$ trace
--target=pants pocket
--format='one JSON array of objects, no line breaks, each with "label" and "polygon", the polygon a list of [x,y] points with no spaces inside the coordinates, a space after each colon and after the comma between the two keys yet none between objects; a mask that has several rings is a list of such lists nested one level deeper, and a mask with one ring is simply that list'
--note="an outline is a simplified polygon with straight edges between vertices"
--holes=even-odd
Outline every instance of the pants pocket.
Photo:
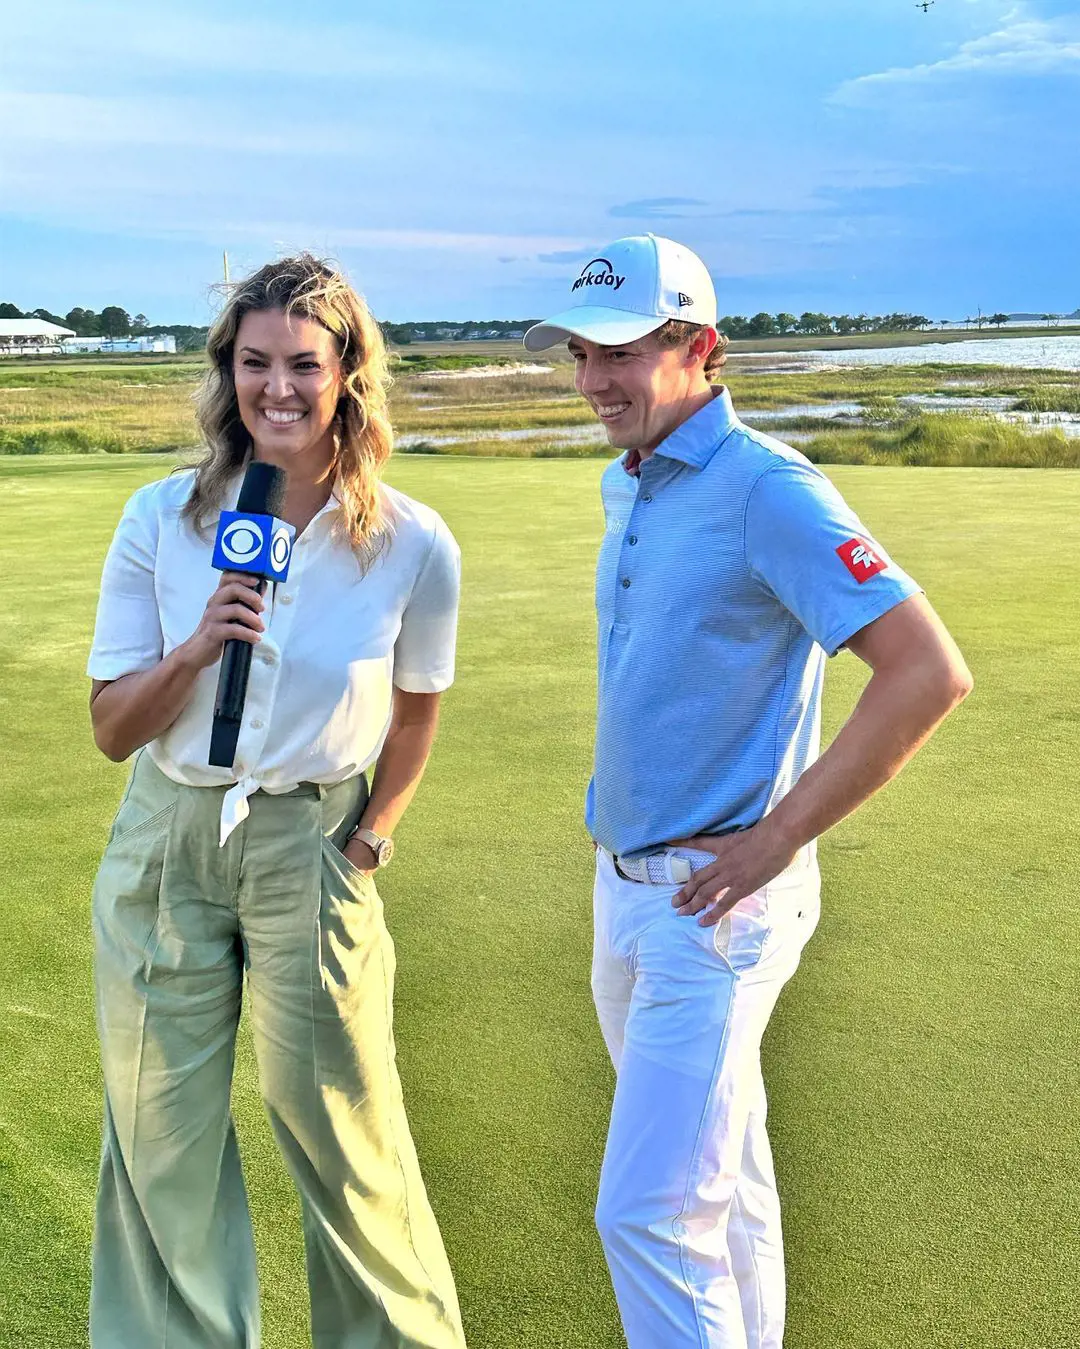
[{"label": "pants pocket", "polygon": [[714,949],[736,973],[756,965],[761,958],[772,928],[768,902],[768,886],[742,899],[713,929]]},{"label": "pants pocket", "polygon": [[152,833],[175,812],[178,793],[176,785],[163,775],[150,760],[144,761],[145,751],[141,751],[136,760],[123,797],[115,815],[109,838],[109,847],[135,834]]},{"label": "pants pocket", "polygon": [[144,975],[149,953],[155,944],[158,928],[161,890],[171,829],[176,809],[176,800],[147,812],[146,803],[129,794],[121,807],[94,883],[92,907],[99,976],[110,970],[128,979]]},{"label": "pants pocket", "polygon": [[325,864],[329,866],[333,874],[339,877],[349,892],[357,898],[367,898],[377,893],[373,874],[364,872],[353,863],[335,843],[330,836],[322,835],[322,851]]}]

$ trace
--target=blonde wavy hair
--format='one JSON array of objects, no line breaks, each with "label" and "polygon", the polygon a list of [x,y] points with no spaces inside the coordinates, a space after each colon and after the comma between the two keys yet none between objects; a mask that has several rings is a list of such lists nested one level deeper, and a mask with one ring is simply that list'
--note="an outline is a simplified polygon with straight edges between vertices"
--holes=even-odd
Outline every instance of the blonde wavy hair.
[{"label": "blonde wavy hair", "polygon": [[387,412],[387,392],[391,382],[382,332],[362,299],[335,266],[306,252],[269,263],[229,290],[227,302],[208,333],[207,348],[209,367],[196,392],[196,416],[208,453],[195,466],[195,485],[182,513],[202,530],[222,506],[229,481],[245,465],[252,447],[251,437],[241,421],[233,374],[235,339],[244,314],[254,311],[278,310],[318,322],[336,338],[343,387],[334,418],[336,490],[342,505],[342,525],[352,545],[361,555],[375,552],[387,526],[378,476],[392,452],[392,432]]}]

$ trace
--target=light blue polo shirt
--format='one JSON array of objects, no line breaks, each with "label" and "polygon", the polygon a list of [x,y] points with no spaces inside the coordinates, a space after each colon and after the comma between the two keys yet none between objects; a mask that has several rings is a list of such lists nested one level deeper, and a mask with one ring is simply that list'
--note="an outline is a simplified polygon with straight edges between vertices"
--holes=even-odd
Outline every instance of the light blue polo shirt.
[{"label": "light blue polo shirt", "polygon": [[725,388],[668,437],[632,476],[625,455],[606,469],[601,484],[606,527],[597,568],[598,710],[594,775],[587,794],[586,823],[595,840],[613,853],[634,856],[681,837],[749,827],[776,805],[819,754],[822,679],[826,653],[832,655],[854,634],[920,589],[875,542],[829,480],[797,451],[740,423]]}]

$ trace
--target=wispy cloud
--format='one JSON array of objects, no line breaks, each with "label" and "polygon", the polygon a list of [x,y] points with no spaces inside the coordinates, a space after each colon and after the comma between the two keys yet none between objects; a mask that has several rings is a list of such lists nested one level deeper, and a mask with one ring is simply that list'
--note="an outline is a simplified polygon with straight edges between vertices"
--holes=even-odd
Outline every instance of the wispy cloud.
[{"label": "wispy cloud", "polygon": [[584,260],[594,255],[594,249],[586,247],[567,249],[537,253],[537,261],[550,264],[566,264]]},{"label": "wispy cloud", "polygon": [[971,76],[1011,76],[1080,75],[1080,16],[1063,16],[1056,19],[1023,19],[1006,24],[992,33],[964,42],[954,54],[936,62],[896,68],[850,80],[838,87],[829,98],[831,103],[849,106],[865,106],[893,96],[904,87],[924,88]]},{"label": "wispy cloud", "polygon": [[698,199],[674,196],[649,198],[612,206],[608,211],[608,215],[615,218],[622,218],[652,220],[688,218],[688,213],[683,208],[694,208],[707,206],[708,202]]}]

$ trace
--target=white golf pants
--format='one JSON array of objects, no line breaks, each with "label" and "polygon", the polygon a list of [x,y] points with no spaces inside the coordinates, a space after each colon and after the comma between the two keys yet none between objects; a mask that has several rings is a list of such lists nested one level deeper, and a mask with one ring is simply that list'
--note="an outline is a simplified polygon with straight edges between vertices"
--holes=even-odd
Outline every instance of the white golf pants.
[{"label": "white golf pants", "polygon": [[696,917],[678,917],[670,902],[678,886],[638,883],[620,877],[609,854],[599,848],[594,896],[595,939],[592,984],[599,1020],[618,1077],[595,1214],[630,1349],[782,1349],[785,1293],[780,1210],[765,1123],[766,1102],[760,1064],[760,1042],[773,1007],[819,917],[821,887],[811,849],[771,884],[742,901],[717,926],[700,927]]}]

